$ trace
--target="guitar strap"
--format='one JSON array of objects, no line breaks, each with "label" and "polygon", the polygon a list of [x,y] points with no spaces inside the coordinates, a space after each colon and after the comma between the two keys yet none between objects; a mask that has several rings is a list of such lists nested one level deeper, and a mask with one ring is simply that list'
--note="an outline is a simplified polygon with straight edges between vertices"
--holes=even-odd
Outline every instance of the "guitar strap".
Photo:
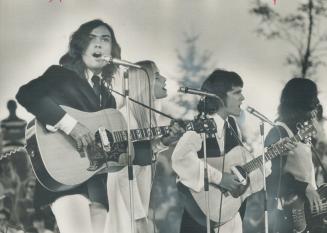
[{"label": "guitar strap", "polygon": [[[283,169],[284,174],[285,173],[290,173],[297,180],[303,182],[310,183],[313,187],[317,187],[316,185],[314,173],[314,166],[312,160],[312,153],[309,145],[306,144],[302,142],[299,142],[297,147],[294,149],[294,153],[292,154],[288,154],[285,165]],[[293,137],[294,135],[284,122],[276,122],[276,125],[281,127],[285,129],[289,137]]]}]

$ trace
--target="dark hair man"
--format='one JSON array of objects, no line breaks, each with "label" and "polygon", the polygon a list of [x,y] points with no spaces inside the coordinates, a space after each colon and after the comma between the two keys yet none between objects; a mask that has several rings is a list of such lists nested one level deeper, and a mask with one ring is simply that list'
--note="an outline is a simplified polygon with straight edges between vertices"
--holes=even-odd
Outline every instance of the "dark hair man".
[{"label": "dark hair man", "polygon": [[[217,132],[214,138],[207,138],[207,157],[218,157],[223,155],[239,144],[241,137],[239,129],[233,116],[239,116],[241,111],[240,106],[244,99],[242,92],[243,82],[240,76],[236,73],[223,70],[215,70],[203,83],[201,90],[216,94],[220,99],[210,97],[200,101],[198,105],[198,109],[200,113],[208,114],[210,118],[213,118],[217,127]],[[190,130],[184,134],[178,143],[172,156],[172,164],[173,168],[179,177],[179,182],[188,187],[196,191],[204,190],[204,176],[203,169],[204,165],[203,158],[203,144],[201,136]],[[242,185],[234,174],[227,173],[223,173],[209,164],[208,169],[209,182],[220,186],[229,191],[234,191],[239,189]],[[198,223],[185,208],[184,211],[180,232],[183,233],[206,233],[206,227]],[[236,233],[242,232],[242,221],[239,213],[234,218],[220,227],[220,232],[225,233],[229,232]],[[227,133],[227,129],[226,124],[229,124],[235,134]],[[214,232],[213,225],[211,231]]]},{"label": "dark hair man", "polygon": [[[116,68],[114,65],[105,63],[101,57],[106,56],[120,58],[120,49],[112,29],[109,25],[100,20],[92,20],[81,25],[71,36],[68,52],[60,60],[60,66],[56,65],[51,66],[44,74],[21,87],[16,97],[18,102],[22,105],[50,130],[60,130],[73,138],[80,149],[94,142],[94,137],[88,128],[83,125],[67,113],[59,105],[63,105],[87,112],[94,112],[103,109],[116,107],[115,100],[112,95],[105,91],[96,92],[95,87],[102,84],[101,80],[110,81]],[[106,181],[107,173],[94,176],[83,184],[72,190],[61,192],[50,192],[37,183],[34,197],[36,208],[49,204],[54,214],[61,233],[102,233],[108,208],[108,204],[106,192]]]}]

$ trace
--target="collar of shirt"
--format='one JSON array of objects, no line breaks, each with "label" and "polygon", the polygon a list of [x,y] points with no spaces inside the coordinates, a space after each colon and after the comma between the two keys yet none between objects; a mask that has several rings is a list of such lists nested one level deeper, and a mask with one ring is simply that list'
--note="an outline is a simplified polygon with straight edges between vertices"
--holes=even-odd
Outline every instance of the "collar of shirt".
[{"label": "collar of shirt", "polygon": [[213,118],[216,124],[217,128],[217,134],[220,139],[223,135],[225,129],[224,128],[225,122],[226,122],[221,116],[217,114],[210,115],[211,118]]},{"label": "collar of shirt", "polygon": [[212,114],[214,115],[210,115],[214,120],[216,124],[217,128],[216,139],[220,149],[221,154],[224,155],[225,139],[225,122],[226,122],[221,116],[217,114]]},{"label": "collar of shirt", "polygon": [[[86,77],[88,82],[91,86],[92,88],[94,85],[91,79],[93,79],[91,78],[95,75],[91,70],[87,69],[86,72]],[[103,78],[101,73],[97,75],[100,79],[101,81]]]}]

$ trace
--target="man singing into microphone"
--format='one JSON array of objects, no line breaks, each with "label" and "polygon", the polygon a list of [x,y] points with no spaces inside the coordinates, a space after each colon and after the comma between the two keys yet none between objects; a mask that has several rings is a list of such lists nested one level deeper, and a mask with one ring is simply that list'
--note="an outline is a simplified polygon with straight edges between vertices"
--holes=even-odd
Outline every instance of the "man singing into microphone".
[{"label": "man singing into microphone", "polygon": [[[44,74],[21,87],[16,97],[19,103],[23,106],[51,131],[59,130],[68,135],[75,141],[78,149],[86,148],[89,144],[94,143],[94,137],[90,130],[66,113],[59,105],[63,105],[87,112],[94,112],[103,109],[116,107],[115,98],[104,89],[104,82],[110,82],[116,69],[115,65],[109,64],[103,60],[103,56],[108,56],[120,59],[120,47],[116,40],[113,30],[109,25],[100,20],[94,20],[83,24],[71,36],[68,52],[60,60],[60,66],[56,65],[51,66]],[[95,175],[95,176],[76,188],[63,192],[50,192],[37,183],[35,194],[35,204],[37,208],[49,204],[54,214],[61,233],[102,233],[108,208],[106,185],[107,174]]]},{"label": "man singing into microphone", "polygon": [[[240,131],[233,116],[239,116],[241,111],[240,106],[244,98],[242,93],[243,83],[242,79],[237,73],[221,70],[216,70],[202,83],[201,91],[212,93],[218,96],[218,98],[208,97],[198,103],[199,114],[203,113],[208,114],[208,117],[213,118],[217,126],[216,138],[207,138],[207,157],[217,157],[222,156],[240,143],[241,138]],[[179,178],[179,182],[185,186],[195,191],[200,191],[204,189],[204,176],[203,169],[204,165],[203,158],[203,142],[201,136],[190,130],[184,134],[178,143],[172,155],[172,165]],[[234,192],[243,187],[234,174],[224,173],[209,165],[208,172],[209,183],[215,184],[229,191]],[[197,220],[192,217],[192,213],[189,213],[187,209],[184,209],[180,232],[183,233],[206,233],[206,226],[199,224]],[[239,212],[231,220],[220,227],[220,233],[242,233],[242,222]],[[218,229],[211,226],[210,232],[216,232]]]}]

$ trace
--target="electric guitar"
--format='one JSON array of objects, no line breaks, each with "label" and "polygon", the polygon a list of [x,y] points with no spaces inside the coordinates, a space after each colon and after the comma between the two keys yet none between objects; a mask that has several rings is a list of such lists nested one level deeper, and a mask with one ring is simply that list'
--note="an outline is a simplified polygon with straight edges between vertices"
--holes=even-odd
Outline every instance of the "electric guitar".
[{"label": "electric guitar", "polygon": [[302,197],[296,196],[293,197],[292,200],[285,208],[291,210],[293,228],[298,232],[302,232],[319,233],[327,232],[327,184],[325,183],[319,187],[317,191],[320,197],[322,204],[319,212],[316,206],[311,209],[308,202]]},{"label": "electric guitar", "polygon": [[[235,193],[231,193],[214,184],[210,184],[209,193],[209,201],[210,205],[209,210],[207,210],[204,190],[197,192],[187,187],[180,183],[178,185],[179,190],[184,194],[185,207],[190,215],[201,225],[206,226],[206,217],[208,214],[212,224],[216,226],[222,225],[232,219],[239,210],[243,201],[252,194],[259,191],[263,188],[262,173],[261,169],[257,169],[262,167],[262,155],[255,158],[242,146],[236,146],[223,157],[207,158],[208,163],[219,170],[224,172],[233,173],[238,176],[240,180],[243,180],[244,184],[241,189]],[[268,161],[288,151],[288,149],[284,146],[285,142],[284,141],[278,142],[268,147],[265,153],[265,161]],[[311,136],[316,131],[313,125],[310,124],[306,126],[303,126],[294,137],[290,138],[292,142],[299,142]],[[220,201],[222,195],[222,202]]]},{"label": "electric guitar", "polygon": [[[54,133],[47,130],[40,122],[35,119],[30,122],[27,126],[26,135],[27,146],[26,147],[33,170],[39,182],[46,188],[51,191],[62,191],[71,189],[84,182],[96,174],[103,172],[114,172],[119,170],[127,165],[127,126],[124,117],[118,110],[112,109],[107,109],[92,113],[80,111],[66,106],[61,106],[65,111],[79,122],[86,126],[91,132],[95,134],[95,143],[82,151],[77,151],[75,142],[71,137],[60,131]],[[130,130],[131,142],[147,140],[169,134],[169,126]],[[185,130],[191,130],[213,134],[216,132],[216,126],[213,119],[200,119],[202,120],[188,121],[184,121]],[[130,154],[133,156],[133,147]]]}]

